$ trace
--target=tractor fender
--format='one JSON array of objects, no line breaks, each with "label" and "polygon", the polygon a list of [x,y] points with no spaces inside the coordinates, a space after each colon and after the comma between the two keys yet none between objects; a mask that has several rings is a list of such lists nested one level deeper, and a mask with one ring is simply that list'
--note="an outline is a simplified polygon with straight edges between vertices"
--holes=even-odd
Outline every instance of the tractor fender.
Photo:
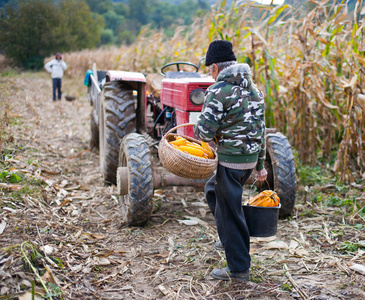
[{"label": "tractor fender", "polygon": [[106,76],[106,80],[107,82],[114,81],[118,81],[137,82],[146,83],[146,79],[144,75],[144,74],[137,72],[120,71],[114,70],[108,70]]}]

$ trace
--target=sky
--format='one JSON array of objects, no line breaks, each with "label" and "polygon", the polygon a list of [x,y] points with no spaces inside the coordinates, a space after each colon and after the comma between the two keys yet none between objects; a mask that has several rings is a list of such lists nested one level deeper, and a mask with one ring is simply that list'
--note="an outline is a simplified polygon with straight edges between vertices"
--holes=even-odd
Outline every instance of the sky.
[{"label": "sky", "polygon": [[[261,3],[264,4],[270,4],[272,0],[256,0],[256,1]],[[274,0],[273,3],[274,4],[279,4],[279,5],[284,3],[285,0]]]}]

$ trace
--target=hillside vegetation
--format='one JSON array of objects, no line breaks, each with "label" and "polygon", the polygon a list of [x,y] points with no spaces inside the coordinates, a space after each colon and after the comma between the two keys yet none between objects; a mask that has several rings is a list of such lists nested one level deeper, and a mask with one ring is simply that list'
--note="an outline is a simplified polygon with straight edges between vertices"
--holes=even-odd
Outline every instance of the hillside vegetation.
[{"label": "hillside vegetation", "polygon": [[203,0],[185,0],[178,4],[155,0],[144,0],[117,2],[109,0],[15,0],[0,2],[0,31],[4,34],[0,34],[0,53],[2,53],[15,64],[26,69],[42,69],[44,57],[57,52],[74,51],[95,48],[104,45],[111,45],[130,44],[135,41],[143,26],[147,25],[154,29],[163,30],[167,36],[172,36],[176,27],[190,25],[195,17],[209,12],[210,5]]},{"label": "hillside vegetation", "polygon": [[[230,8],[232,4],[251,5],[250,20],[255,22],[259,20],[268,5],[258,5],[256,1],[208,0],[180,0],[176,1],[154,0],[127,0],[121,1],[99,0],[5,0],[0,2],[0,29],[3,34],[0,37],[0,53],[4,54],[14,64],[27,69],[41,69],[44,57],[60,52],[77,51],[83,49],[92,49],[98,47],[124,44],[128,45],[132,44],[140,33],[148,28],[155,30],[161,30],[166,37],[172,37],[180,26],[189,26],[198,18],[202,18],[208,14],[212,7],[220,6]],[[287,0],[283,3],[289,4],[294,8],[300,8],[303,14],[315,8],[315,4],[309,1],[293,0]],[[346,1],[350,12],[354,10],[357,0]],[[338,3],[333,1],[329,3]]]},{"label": "hillside vegetation", "polygon": [[164,1],[158,0],[134,0],[122,1],[100,0],[85,0],[94,14],[104,19],[105,27],[101,37],[101,44],[115,44],[119,45],[122,43],[130,44],[134,42],[142,27],[148,24],[152,28],[159,29],[163,29],[166,34],[172,36],[175,26],[190,25],[195,17],[201,15],[208,13],[210,6],[207,1],[203,0]]},{"label": "hillside vegetation", "polygon": [[67,0],[60,1],[44,0],[26,0],[15,1],[13,0],[6,4],[4,8],[0,9],[0,53],[4,54],[13,64],[27,69],[41,69],[43,66],[43,61],[46,56],[61,51],[72,51],[90,48],[94,48],[100,45],[100,36],[104,27],[102,18],[93,15],[85,1]]}]

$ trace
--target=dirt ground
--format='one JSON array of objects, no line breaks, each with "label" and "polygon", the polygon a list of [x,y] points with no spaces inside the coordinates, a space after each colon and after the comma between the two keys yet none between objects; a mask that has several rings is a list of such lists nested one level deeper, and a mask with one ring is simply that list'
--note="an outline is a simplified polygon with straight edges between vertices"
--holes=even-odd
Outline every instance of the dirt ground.
[{"label": "dirt ground", "polygon": [[[156,190],[154,194],[154,212],[146,227],[127,227],[122,223],[116,186],[104,186],[100,175],[98,150],[89,150],[90,116],[91,109],[86,96],[86,87],[82,86],[83,79],[75,80],[64,78],[63,93],[77,96],[75,101],[51,101],[51,80],[46,73],[24,73],[0,77],[0,107],[2,111],[1,172],[8,171],[20,176],[18,182],[0,181],[0,299],[32,299],[32,294],[53,299],[365,299],[365,252],[360,247],[355,251],[340,251],[340,244],[347,241],[365,246],[364,222],[355,215],[350,221],[341,214],[341,208],[330,208],[308,202],[303,187],[299,185],[295,213],[291,218],[279,221],[277,235],[269,238],[251,238],[252,268],[250,282],[222,282],[209,277],[212,268],[225,266],[224,253],[215,251],[213,246],[217,239],[214,219],[209,212],[203,192],[191,187],[174,187]],[[194,225],[186,225],[180,220],[195,219]]]}]

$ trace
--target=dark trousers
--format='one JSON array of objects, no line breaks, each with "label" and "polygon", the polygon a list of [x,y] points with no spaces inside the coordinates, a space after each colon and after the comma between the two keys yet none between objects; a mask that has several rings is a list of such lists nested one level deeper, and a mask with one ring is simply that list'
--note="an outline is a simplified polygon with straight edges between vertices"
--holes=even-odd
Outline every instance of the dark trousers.
[{"label": "dark trousers", "polygon": [[62,82],[61,78],[52,78],[53,84],[53,101],[57,100],[56,99],[56,89],[58,93],[58,99],[61,100],[62,95],[61,88]]},{"label": "dark trousers", "polygon": [[224,246],[228,267],[233,272],[242,272],[247,270],[250,266],[251,260],[249,252],[250,246],[250,237],[242,206],[242,200],[243,186],[250,176],[253,170],[235,170],[218,165],[216,174],[206,183],[205,190],[207,201],[211,211],[215,217],[218,234],[221,241]]}]

